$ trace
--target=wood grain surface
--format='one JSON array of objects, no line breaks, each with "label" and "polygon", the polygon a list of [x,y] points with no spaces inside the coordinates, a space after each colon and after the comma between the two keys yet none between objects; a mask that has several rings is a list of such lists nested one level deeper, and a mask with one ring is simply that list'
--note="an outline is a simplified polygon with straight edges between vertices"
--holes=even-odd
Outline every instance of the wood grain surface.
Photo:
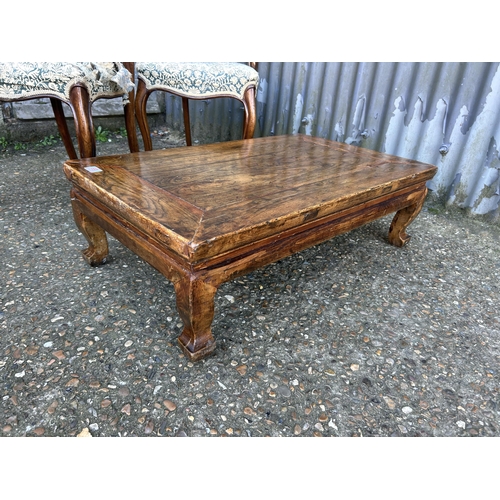
[{"label": "wood grain surface", "polygon": [[[422,163],[330,141],[298,135],[227,142],[189,148],[180,148],[66,162],[65,169],[68,177],[132,223],[161,239],[171,241],[173,249],[194,262],[235,248],[255,240],[257,234],[263,238],[362,203],[430,179],[435,174],[435,167]],[[87,165],[97,165],[103,173],[93,174],[84,170]]]}]

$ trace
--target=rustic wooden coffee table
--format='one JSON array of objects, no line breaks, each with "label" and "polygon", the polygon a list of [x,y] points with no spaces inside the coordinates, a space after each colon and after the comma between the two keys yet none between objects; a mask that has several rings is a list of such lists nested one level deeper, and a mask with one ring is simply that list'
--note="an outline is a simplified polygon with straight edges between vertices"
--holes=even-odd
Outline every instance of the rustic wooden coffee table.
[{"label": "rustic wooden coffee table", "polygon": [[197,146],[68,161],[64,165],[65,174],[72,183],[71,197],[75,222],[90,244],[83,254],[90,265],[104,264],[108,254],[107,231],[174,283],[178,311],[185,327],[178,340],[190,360],[199,360],[215,350],[215,341],[211,332],[215,293],[222,283],[393,212],[397,212],[389,229],[389,242],[400,247],[408,241],[407,227],[420,211],[427,192],[426,183],[438,170],[434,166],[335,142],[301,135],[269,137]]}]

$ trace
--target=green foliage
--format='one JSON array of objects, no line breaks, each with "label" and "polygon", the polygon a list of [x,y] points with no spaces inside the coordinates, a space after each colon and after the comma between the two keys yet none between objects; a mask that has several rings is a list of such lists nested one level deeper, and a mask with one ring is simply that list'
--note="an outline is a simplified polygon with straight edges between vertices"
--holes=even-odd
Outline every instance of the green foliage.
[{"label": "green foliage", "polygon": [[24,143],[20,142],[16,142],[14,145],[14,148],[16,151],[23,150],[27,149],[27,145]]},{"label": "green foliage", "polygon": [[437,214],[441,213],[441,210],[437,209],[438,208],[429,207],[428,206],[427,211],[432,214]]},{"label": "green foliage", "polygon": [[8,145],[8,142],[6,138],[2,136],[1,138],[0,136],[0,148],[2,149],[6,149]]},{"label": "green foliage", "polygon": [[95,136],[97,141],[100,142],[108,142],[108,138],[109,132],[105,130],[100,126],[98,126],[95,131]]},{"label": "green foliage", "polygon": [[41,144],[45,146],[50,146],[55,145],[58,141],[58,139],[52,135],[44,137],[40,142]]}]

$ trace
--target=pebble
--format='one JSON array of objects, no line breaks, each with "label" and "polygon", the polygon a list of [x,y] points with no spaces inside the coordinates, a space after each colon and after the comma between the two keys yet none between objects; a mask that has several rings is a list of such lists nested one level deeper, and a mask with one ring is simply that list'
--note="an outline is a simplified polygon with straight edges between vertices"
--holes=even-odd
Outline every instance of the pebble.
[{"label": "pebble", "polygon": [[165,400],[164,399],[163,404],[167,409],[169,411],[175,411],[177,407],[175,403],[173,401],[169,400]]},{"label": "pebble", "polygon": [[130,396],[130,391],[128,387],[124,386],[123,386],[118,389],[118,394],[122,397],[127,397],[129,394]]},{"label": "pebble", "polygon": [[337,426],[333,420],[330,420],[328,424],[328,426],[338,431],[338,427]]},{"label": "pebble", "polygon": [[278,392],[283,396],[287,398],[289,398],[291,395],[292,394],[290,389],[286,386],[279,386],[277,389]]},{"label": "pebble", "polygon": [[76,387],[79,385],[80,381],[78,378],[72,378],[65,384],[67,388],[68,387]]},{"label": "pebble", "polygon": [[49,406],[47,410],[47,411],[49,414],[53,414],[55,411],[58,405],[58,401],[54,400]]},{"label": "pebble", "polygon": [[386,396],[382,397],[390,409],[395,409],[396,407],[396,405],[394,401],[390,398]]}]

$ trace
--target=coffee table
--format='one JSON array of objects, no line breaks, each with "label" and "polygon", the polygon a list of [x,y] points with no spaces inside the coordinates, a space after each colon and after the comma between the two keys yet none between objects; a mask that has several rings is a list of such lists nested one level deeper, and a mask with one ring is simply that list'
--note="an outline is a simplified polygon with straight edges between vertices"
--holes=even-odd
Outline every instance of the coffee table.
[{"label": "coffee table", "polygon": [[426,182],[434,176],[438,168],[434,166],[324,139],[301,135],[285,135],[196,146],[67,161],[64,165],[65,174],[72,183],[71,198],[75,222],[90,246],[82,253],[91,266],[103,264],[108,254],[107,232],[149,263],[174,284],[177,308],[184,327],[178,340],[187,357],[193,361],[203,358],[216,348],[211,326],[214,314],[214,298],[218,287],[225,282],[393,212],[397,212],[389,229],[388,241],[393,245],[402,246],[410,239],[405,230],[420,211],[427,193]]}]

